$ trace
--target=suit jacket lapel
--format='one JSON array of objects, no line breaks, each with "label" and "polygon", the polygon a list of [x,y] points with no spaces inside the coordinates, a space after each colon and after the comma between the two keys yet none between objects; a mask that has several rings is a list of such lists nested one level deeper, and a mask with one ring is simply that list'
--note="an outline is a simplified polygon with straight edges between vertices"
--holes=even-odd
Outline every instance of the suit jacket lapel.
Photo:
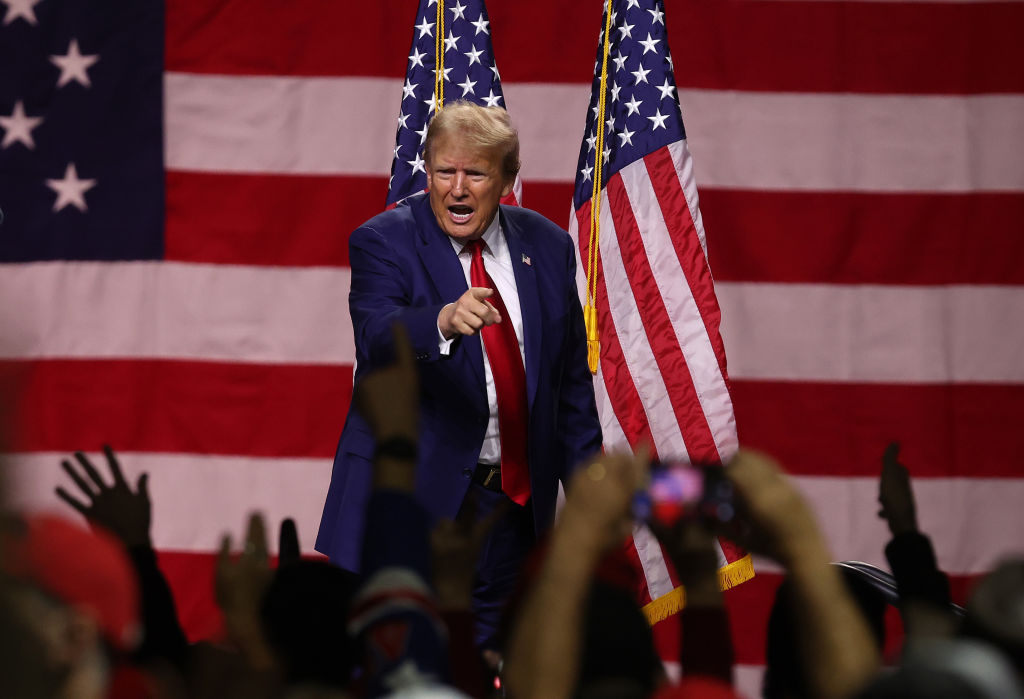
[{"label": "suit jacket lapel", "polygon": [[[418,226],[417,252],[434,285],[440,300],[444,303],[455,301],[468,290],[463,269],[448,237],[439,227],[429,204],[429,198],[425,196],[410,204]],[[469,374],[475,377],[477,391],[473,391],[480,399],[485,410],[487,402],[482,350],[479,336],[459,338],[452,357],[454,373]]]},{"label": "suit jacket lapel", "polygon": [[528,403],[532,409],[537,390],[539,373],[538,366],[541,354],[541,309],[537,278],[533,266],[525,262],[532,257],[532,247],[528,238],[528,232],[517,226],[501,211],[501,221],[510,254],[515,277],[522,315],[524,332],[525,363]]}]

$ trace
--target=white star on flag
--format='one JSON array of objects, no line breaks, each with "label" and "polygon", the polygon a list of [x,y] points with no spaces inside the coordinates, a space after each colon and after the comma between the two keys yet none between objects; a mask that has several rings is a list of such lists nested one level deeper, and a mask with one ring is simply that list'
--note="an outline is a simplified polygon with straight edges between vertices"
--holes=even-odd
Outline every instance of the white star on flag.
[{"label": "white star on flag", "polygon": [[99,55],[83,55],[80,51],[77,39],[72,39],[69,44],[68,53],[64,55],[50,55],[51,62],[59,67],[61,71],[57,84],[57,88],[63,87],[73,80],[78,82],[85,87],[92,87],[87,71],[93,65],[99,61]]},{"label": "white star on flag", "polygon": [[449,9],[453,14],[452,22],[460,18],[465,20],[464,12],[466,8],[466,6],[457,1],[455,6]]},{"label": "white star on flag", "polygon": [[463,53],[469,58],[469,66],[471,66],[475,63],[480,63],[480,56],[485,53],[473,46],[470,52]]},{"label": "white star on flag", "polygon": [[627,116],[635,114],[639,112],[639,107],[642,103],[642,100],[637,100],[634,94],[631,98],[629,102],[624,103],[629,110]]},{"label": "white star on flag", "polygon": [[402,88],[403,92],[403,101],[407,98],[415,95],[414,91],[418,84],[411,84],[410,80],[406,79],[405,83]]},{"label": "white star on flag", "polygon": [[652,16],[652,24],[659,23],[664,25],[664,13],[659,9],[649,9],[647,10]]},{"label": "white star on flag", "polygon": [[651,51],[656,51],[656,45],[661,41],[658,39],[653,39],[648,31],[647,40],[640,40],[638,43],[644,47],[644,55]]},{"label": "white star on flag", "polygon": [[488,96],[482,98],[488,107],[493,107],[500,106],[500,102],[503,98],[499,95],[494,95],[493,89],[490,91]]},{"label": "white star on flag", "polygon": [[414,47],[413,53],[409,55],[409,60],[413,66],[423,66],[422,59],[428,54],[419,52],[418,48]]},{"label": "white star on flag", "polygon": [[433,37],[432,30],[434,25],[432,23],[428,22],[426,17],[424,17],[420,25],[415,25],[415,28],[420,31],[419,38],[426,36]]},{"label": "white star on flag", "polygon": [[47,179],[46,184],[58,194],[53,208],[53,212],[58,212],[70,205],[75,207],[83,212],[87,211],[84,193],[97,185],[97,181],[93,179],[79,180],[75,164],[72,162],[67,165],[63,179]]},{"label": "white star on flag", "polygon": [[664,124],[665,120],[668,118],[669,114],[663,115],[661,114],[660,109],[658,109],[655,116],[646,117],[653,122],[652,131],[656,130],[660,127],[661,128],[666,128]]},{"label": "white star on flag", "polygon": [[42,0],[2,0],[8,7],[3,23],[5,26],[10,24],[16,19],[21,18],[32,25],[36,25],[38,22],[34,12],[34,6]]},{"label": "white star on flag", "polygon": [[418,152],[415,156],[414,160],[405,161],[413,167],[413,173],[416,173],[418,171],[425,172],[425,166],[424,168],[425,161],[421,157]]},{"label": "white star on flag", "polygon": [[635,78],[634,84],[636,85],[642,82],[647,83],[647,75],[650,71],[650,69],[644,69],[641,63],[636,71],[631,71],[631,73]]},{"label": "white star on flag", "polygon": [[583,175],[584,181],[588,181],[591,179],[591,175],[593,170],[593,166],[588,166],[581,169],[580,172]]},{"label": "white star on flag", "polygon": [[32,129],[38,127],[43,121],[43,117],[30,117],[25,114],[23,102],[19,100],[15,104],[12,114],[6,117],[0,117],[0,127],[5,129],[4,139],[0,143],[0,148],[5,149],[16,142],[20,142],[30,149],[34,149],[35,145],[31,133]]},{"label": "white star on flag", "polygon": [[661,92],[661,99],[664,99],[668,97],[674,97],[673,93],[676,88],[670,84],[669,79],[666,77],[663,85],[654,87]]},{"label": "white star on flag", "polygon": [[489,21],[483,19],[482,13],[476,21],[471,23],[476,29],[474,36],[475,36],[482,32],[489,35],[489,28],[488,30]]},{"label": "white star on flag", "polygon": [[457,49],[457,42],[462,37],[456,37],[453,32],[454,31],[449,30],[448,37],[444,39],[445,47],[445,52],[446,52],[452,49]]},{"label": "white star on flag", "polygon": [[471,81],[468,75],[463,83],[457,85],[462,88],[463,92],[462,96],[464,97],[468,94],[475,94],[474,87],[477,83],[477,81]]},{"label": "white star on flag", "polygon": [[635,25],[624,24],[623,26],[618,28],[620,32],[620,40],[626,37],[631,37],[631,31]]},{"label": "white star on flag", "polygon": [[620,139],[620,147],[628,144],[632,146],[631,136],[636,132],[629,131],[627,127],[623,132],[617,134]]}]

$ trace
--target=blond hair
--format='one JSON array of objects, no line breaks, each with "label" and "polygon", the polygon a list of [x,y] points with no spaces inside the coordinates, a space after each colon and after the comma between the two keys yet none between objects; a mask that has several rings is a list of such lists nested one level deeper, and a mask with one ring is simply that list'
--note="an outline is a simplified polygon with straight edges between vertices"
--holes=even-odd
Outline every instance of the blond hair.
[{"label": "blond hair", "polygon": [[458,135],[467,145],[484,150],[494,150],[500,154],[502,174],[506,180],[512,181],[519,172],[520,166],[518,133],[512,125],[507,111],[500,107],[486,107],[461,99],[444,106],[441,111],[434,116],[429,125],[424,144],[423,155],[425,161],[429,164],[431,160],[431,153],[437,142],[443,136]]}]

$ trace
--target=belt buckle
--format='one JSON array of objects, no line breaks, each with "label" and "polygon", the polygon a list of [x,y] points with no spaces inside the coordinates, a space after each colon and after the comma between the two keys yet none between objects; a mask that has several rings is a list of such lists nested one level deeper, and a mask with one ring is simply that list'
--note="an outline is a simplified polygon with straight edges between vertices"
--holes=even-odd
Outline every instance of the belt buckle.
[{"label": "belt buckle", "polygon": [[500,474],[500,467],[492,466],[489,471],[482,484],[486,488],[490,488],[492,481],[496,475]]}]

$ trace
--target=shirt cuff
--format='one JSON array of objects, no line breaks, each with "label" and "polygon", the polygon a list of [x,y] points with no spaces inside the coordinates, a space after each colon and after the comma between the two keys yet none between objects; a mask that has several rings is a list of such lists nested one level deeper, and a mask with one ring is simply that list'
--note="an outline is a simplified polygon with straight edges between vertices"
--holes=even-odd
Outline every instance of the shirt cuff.
[{"label": "shirt cuff", "polygon": [[456,338],[446,339],[438,326],[438,342],[439,354],[442,356],[449,356],[451,346]]}]

